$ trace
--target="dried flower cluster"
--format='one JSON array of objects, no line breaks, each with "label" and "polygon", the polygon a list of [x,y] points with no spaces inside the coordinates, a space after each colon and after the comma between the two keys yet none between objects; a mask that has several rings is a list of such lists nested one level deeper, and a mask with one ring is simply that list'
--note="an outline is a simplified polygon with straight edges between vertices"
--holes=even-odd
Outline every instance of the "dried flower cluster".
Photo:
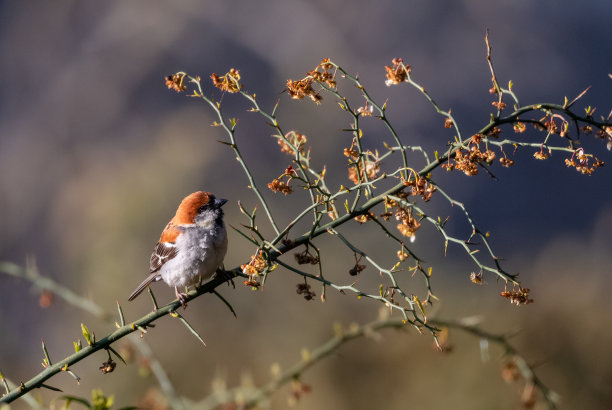
[{"label": "dried flower cluster", "polygon": [[[344,149],[344,155],[349,158],[348,178],[356,185],[358,185],[366,180],[371,180],[377,178],[379,174],[380,168],[378,160],[378,153],[375,154],[370,151],[363,152],[361,155],[356,148],[356,141],[353,139],[351,146]],[[358,175],[357,169],[359,169],[359,173]]]},{"label": "dried flower cluster", "polygon": [[493,129],[489,130],[487,134],[489,137],[494,138],[499,138],[499,135],[500,137],[502,131],[499,127],[495,126],[494,125]]},{"label": "dried flower cluster", "polygon": [[408,65],[404,65],[402,58],[394,58],[392,61],[393,66],[385,66],[386,72],[386,76],[387,80],[385,82],[386,86],[396,85],[408,81],[408,76],[411,71],[411,67]]},{"label": "dried flower cluster", "polygon": [[493,101],[492,104],[494,106],[500,111],[504,109],[506,106],[505,102]]},{"label": "dried flower cluster", "polygon": [[471,282],[472,282],[479,285],[483,284],[482,271],[478,273],[474,272],[470,273],[470,278]]},{"label": "dried flower cluster", "polygon": [[289,402],[289,407],[294,407],[301,398],[303,396],[311,393],[312,389],[310,385],[303,383],[297,379],[293,379],[291,389],[291,394]]},{"label": "dried flower cluster", "polygon": [[[267,185],[269,189],[276,193],[276,192],[280,192],[286,195],[290,194],[294,191],[289,185],[290,182],[294,175],[296,175],[296,172],[290,164],[285,170],[283,174],[282,174]],[[282,180],[287,176],[287,181]]]},{"label": "dried flower cluster", "polygon": [[529,304],[534,302],[534,300],[529,298],[530,289],[526,288],[519,287],[519,291],[513,290],[510,291],[506,290],[500,293],[501,296],[510,300],[511,303],[517,305],[517,306],[522,305]]},{"label": "dried flower cluster", "polygon": [[322,99],[321,95],[316,92],[312,87],[314,79],[307,77],[300,80],[293,81],[292,79],[287,80],[287,90],[291,98],[296,99],[302,99],[308,96],[313,101],[318,104]]},{"label": "dried flower cluster", "polygon": [[357,114],[366,117],[366,116],[371,117],[373,114],[373,105],[370,105],[368,100],[367,102],[367,99],[365,105],[357,108],[356,113]]},{"label": "dried flower cluster", "polygon": [[[590,175],[594,172],[595,169],[604,166],[605,163],[594,156],[589,154],[586,154],[582,148],[576,150],[570,159],[565,159],[565,164],[569,167],[573,167],[579,172],[583,174]],[[593,161],[592,166],[589,161],[591,158]]]},{"label": "dried flower cluster", "polygon": [[268,264],[267,260],[263,258],[262,252],[259,251],[257,255],[251,255],[251,261],[247,264],[241,265],[242,273],[249,275],[257,275],[264,271]]},{"label": "dried flower cluster", "polygon": [[310,264],[315,265],[319,263],[319,258],[316,256],[310,253],[309,249],[308,248],[301,252],[294,254],[296,262],[301,265],[306,264]]},{"label": "dried flower cluster", "polygon": [[355,264],[349,270],[349,275],[354,276],[358,275],[358,274],[364,270],[365,270],[366,266],[361,264],[360,263],[360,262],[363,257],[363,255],[359,255],[356,253],[354,253]]},{"label": "dried flower cluster", "polygon": [[318,104],[323,98],[312,88],[314,81],[318,81],[327,84],[331,89],[336,87],[335,75],[328,71],[334,67],[329,61],[329,59],[325,59],[313,70],[307,72],[305,77],[300,80],[293,81],[292,79],[287,80],[287,90],[291,98],[296,99],[303,99],[304,97],[308,97],[316,103]]},{"label": "dried flower cluster", "polygon": [[371,212],[369,212],[364,214],[356,216],[354,219],[356,221],[361,224],[363,224],[375,218],[376,218],[375,214]]},{"label": "dried flower cluster", "polygon": [[526,131],[526,126],[524,123],[520,122],[515,122],[513,126],[514,131],[517,133],[522,133]]},{"label": "dried flower cluster", "polygon": [[329,72],[335,67],[331,63],[329,58],[324,58],[321,62],[315,69],[307,72],[306,75],[311,77],[318,82],[327,84],[331,88],[336,88],[337,84],[335,78],[335,72],[333,73]]},{"label": "dried flower cluster", "polygon": [[[505,361],[502,366],[501,376],[506,383],[511,383],[523,380],[524,379],[515,361],[517,359],[513,357],[509,360]],[[521,402],[524,408],[529,409],[533,408],[538,400],[536,395],[537,391],[532,381],[530,380],[525,380],[525,385],[521,394]]]},{"label": "dried flower cluster", "polygon": [[[483,152],[480,148],[480,143],[484,135],[480,134],[475,134],[472,137],[467,150],[465,153],[460,149],[456,151],[452,163],[449,156],[449,162],[441,166],[449,171],[455,169],[461,171],[466,175],[473,176],[478,174],[478,164],[481,163],[491,164],[496,157],[496,154],[488,148]],[[505,166],[505,159],[503,158],[499,161]]]},{"label": "dried flower cluster", "polygon": [[109,357],[108,361],[104,362],[99,368],[100,371],[104,374],[105,374],[113,372],[116,366],[116,362],[115,362]]},{"label": "dried flower cluster", "polygon": [[397,228],[402,235],[408,237],[412,240],[415,236],[416,231],[421,227],[421,223],[413,216],[410,208],[398,207],[395,213],[395,218],[402,222],[396,226]]},{"label": "dried flower cluster", "polygon": [[309,284],[305,283],[298,283],[296,286],[296,293],[303,296],[305,300],[311,300],[316,296],[315,292],[311,290],[311,286]]},{"label": "dried flower cluster", "polygon": [[[558,114],[553,115],[547,115],[544,117],[540,118],[538,122],[534,123],[534,127],[539,130],[545,130],[552,134],[556,134],[566,138],[569,124],[565,118]],[[559,124],[554,120],[559,119]]]},{"label": "dried flower cluster", "polygon": [[501,158],[500,157],[500,162],[503,167],[507,167],[508,168],[514,165],[515,163],[515,161],[509,158],[505,157]]},{"label": "dried flower cluster", "polygon": [[420,195],[425,202],[429,202],[433,194],[437,189],[435,186],[422,177],[414,179],[410,178],[406,181],[404,181],[404,185],[411,187],[411,193],[414,197]]},{"label": "dried flower cluster", "polygon": [[51,306],[53,302],[54,298],[54,294],[50,291],[45,289],[43,289],[40,294],[39,299],[39,306],[42,308],[47,308]]},{"label": "dried flower cluster", "polygon": [[281,137],[277,140],[282,152],[295,157],[295,149],[300,153],[300,155],[304,155],[304,146],[307,141],[306,135],[299,133],[295,131],[289,131],[285,136],[286,142]]},{"label": "dried flower cluster", "polygon": [[404,250],[403,246],[402,249],[398,251],[397,252],[397,256],[399,260],[403,262],[405,260],[410,257],[410,254]]},{"label": "dried flower cluster", "polygon": [[185,91],[187,87],[184,84],[184,80],[187,74],[180,72],[179,73],[173,74],[166,77],[165,83],[168,89],[172,89],[176,91],[176,92],[180,92]]},{"label": "dried flower cluster", "polygon": [[354,266],[350,269],[349,270],[349,275],[354,276],[358,275],[361,272],[366,268],[366,266],[358,263],[357,261]]},{"label": "dried flower cluster", "polygon": [[224,75],[220,77],[215,73],[212,74],[210,78],[212,79],[214,85],[218,88],[225,92],[236,93],[240,91],[244,87],[240,82],[241,77],[239,71],[233,68],[231,68],[229,72]]},{"label": "dried flower cluster", "polygon": [[607,144],[606,146],[608,151],[612,150],[612,126],[608,126],[603,129],[598,131],[594,137],[606,140],[607,140]]},{"label": "dried flower cluster", "polygon": [[276,193],[276,192],[280,192],[284,194],[285,195],[291,194],[294,190],[288,185],[289,181],[286,182],[282,180],[282,177],[278,177],[280,178],[275,179],[267,185],[269,189]]},{"label": "dried flower cluster", "polygon": [[549,152],[549,153],[544,152],[544,149],[543,144],[540,149],[540,151],[537,151],[533,154],[534,158],[541,160],[544,160],[548,158],[550,153],[550,149]]},{"label": "dried flower cluster", "polygon": [[261,284],[254,278],[260,275],[268,266],[268,261],[264,257],[263,252],[259,251],[256,255],[251,255],[251,261],[247,264],[241,265],[242,273],[249,275],[249,279],[244,282],[245,286],[254,288],[258,288]]},{"label": "dried flower cluster", "polygon": [[513,360],[506,360],[502,366],[502,370],[501,374],[503,379],[508,383],[510,383],[519,380],[520,376],[519,370],[516,364]]},{"label": "dried flower cluster", "polygon": [[365,170],[361,166],[359,174],[360,175],[358,178],[357,170],[358,164],[355,164],[348,169],[348,176],[351,181],[356,185],[360,184],[361,182],[366,180],[366,174],[369,181],[370,180],[375,179],[378,175],[380,168],[377,162],[366,159],[365,161]]}]

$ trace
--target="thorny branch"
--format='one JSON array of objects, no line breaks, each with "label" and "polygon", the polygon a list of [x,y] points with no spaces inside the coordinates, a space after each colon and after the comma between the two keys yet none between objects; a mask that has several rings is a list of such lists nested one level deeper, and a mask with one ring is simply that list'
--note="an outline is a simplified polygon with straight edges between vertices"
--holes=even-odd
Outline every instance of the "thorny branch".
[{"label": "thorny branch", "polygon": [[[487,58],[492,77],[491,93],[498,95],[492,103],[496,110],[487,123],[466,139],[450,110],[444,111],[422,86],[412,80],[410,67],[398,57],[385,67],[388,86],[406,83],[417,90],[444,119],[443,127],[454,131],[454,137],[441,152],[428,153],[423,147],[403,144],[387,113],[387,103],[381,104],[373,99],[359,79],[327,58],[298,81],[287,80],[287,93],[294,99],[309,98],[318,104],[323,98],[320,93],[328,93],[338,100],[339,107],[349,114],[351,144],[343,150],[347,160],[348,183],[332,189],[325,167],[313,165],[307,137],[294,130],[285,131],[276,117],[277,103],[269,113],[261,107],[255,95],[244,91],[240,73],[233,68],[223,76],[211,75],[214,85],[223,91],[240,95],[250,103],[252,111],[262,116],[271,127],[282,151],[290,155],[293,162],[267,186],[273,191],[289,195],[296,185],[308,191],[309,203],[284,226],[279,225],[240,150],[236,139],[237,119],[225,116],[220,103],[206,95],[201,79],[180,72],[166,78],[167,86],[181,92],[188,90],[185,80],[194,85],[190,96],[203,100],[217,116],[214,126],[221,127],[229,140],[222,142],[232,149],[261,205],[274,232],[274,237],[267,239],[257,226],[255,210],[248,213],[240,203],[240,209],[249,220],[246,230],[234,228],[257,248],[248,262],[230,272],[246,278],[245,285],[255,289],[261,288],[270,272],[279,265],[301,276],[303,283],[298,283],[298,293],[310,301],[315,295],[307,281],[318,281],[322,287],[322,301],[327,287],[377,301],[401,314],[401,318],[371,324],[333,340],[316,351],[321,359],[346,341],[383,327],[398,327],[409,324],[420,332],[427,329],[437,341],[441,327],[455,327],[501,345],[515,360],[529,386],[539,391],[550,407],[554,407],[553,393],[534,375],[532,370],[503,337],[489,334],[477,328],[428,318],[426,308],[436,300],[431,286],[432,266],[427,266],[412,243],[423,222],[430,224],[441,234],[445,250],[449,242],[463,248],[480,272],[471,272],[470,280],[482,284],[482,273],[489,272],[497,275],[505,285],[501,295],[517,305],[531,303],[529,289],[523,288],[516,275],[504,270],[485,233],[476,224],[464,205],[445,192],[435,181],[433,173],[442,168],[474,176],[483,168],[487,173],[497,158],[502,167],[511,167],[515,161],[504,151],[504,147],[536,147],[534,158],[544,160],[554,151],[568,154],[564,164],[584,174],[590,174],[604,163],[578,146],[581,135],[594,134],[612,148],[612,124],[610,117],[594,119],[595,108],[588,107],[582,115],[571,109],[587,90],[571,101],[566,98],[563,104],[536,104],[521,106],[510,82],[506,89],[501,86],[493,68],[490,42],[486,34]],[[119,328],[98,341],[84,325],[83,330],[88,345],[53,365],[46,353],[46,369],[31,379],[6,393],[0,400],[8,403],[36,388],[48,386],[43,382],[101,349],[116,353],[111,345],[122,338],[136,332],[146,332],[155,320],[169,314],[178,318],[203,342],[195,330],[181,316],[174,313],[180,303],[175,301],[127,324],[121,311]],[[355,265],[349,274],[356,275],[366,268],[361,261],[374,267],[385,281],[376,291],[361,289],[354,282],[346,285],[324,273],[321,256],[314,239],[327,234],[334,236],[355,255]],[[369,256],[367,251],[357,248],[338,228],[351,221],[374,224],[382,234],[398,247],[397,260],[389,268]],[[446,228],[448,220],[428,214],[428,203],[434,195],[443,197],[449,205],[459,207],[471,229],[469,235],[459,237],[451,235]],[[370,139],[359,125],[371,116],[381,121],[394,142],[383,154],[366,149]],[[99,317],[108,318],[98,306],[41,277],[37,277],[35,282]],[[421,273],[426,283],[427,295],[421,298],[402,287],[396,277],[408,260],[412,262],[407,271]],[[365,102],[363,106],[351,103],[338,85],[340,79],[359,89]],[[229,279],[220,276],[188,293],[188,300],[210,292]],[[317,265],[319,271],[315,275],[280,258],[284,255],[302,246],[306,249],[295,255],[297,263]],[[529,123],[545,136],[538,143],[521,138]],[[308,215],[312,215],[312,226],[303,234],[291,234],[295,227]],[[265,397],[275,391],[281,383],[277,380],[259,391],[253,400]],[[304,371],[312,363],[301,363],[288,373],[285,381]],[[400,155],[402,167],[384,169],[389,157]],[[507,111],[504,96],[512,98],[512,111],[504,116]],[[514,136],[500,139],[507,126],[511,126]],[[398,222],[396,235],[390,221],[393,217]],[[166,394],[173,396],[172,388],[166,385]]]},{"label": "thorny branch", "polygon": [[[197,403],[198,408],[205,410],[217,409],[222,405],[233,405],[239,409],[249,409],[258,408],[264,401],[277,392],[285,385],[292,383],[292,395],[297,397],[310,391],[310,387],[301,381],[302,377],[306,371],[335,352],[348,342],[360,338],[371,338],[377,341],[380,337],[379,330],[391,328],[401,330],[406,330],[404,322],[400,319],[383,318],[364,325],[351,325],[347,330],[337,323],[334,327],[334,336],[327,342],[310,351],[303,351],[301,360],[293,365],[283,372],[276,375],[271,381],[259,388],[246,388],[238,387],[234,389],[217,392]],[[542,392],[544,401],[549,409],[555,409],[559,398],[556,393],[543,384],[525,358],[519,354],[509,341],[509,337],[505,335],[495,334],[483,330],[478,327],[478,317],[452,320],[433,319],[430,323],[438,329],[456,329],[471,335],[481,340],[482,357],[484,361],[488,356],[488,344],[498,345],[503,351],[503,368],[507,375],[507,381],[519,381],[523,383],[524,399],[533,399],[534,387]],[[437,344],[437,348],[442,351],[449,349],[448,340]]]},{"label": "thorny branch", "polygon": [[[99,340],[90,339],[91,343],[69,356],[48,366],[40,373],[28,381],[19,383],[18,387],[6,392],[0,399],[0,403],[9,403],[34,389],[47,386],[43,383],[60,372],[68,372],[71,366],[99,351],[114,349],[110,346],[127,336],[140,332],[146,333],[148,328],[152,327],[154,321],[168,314],[172,315],[182,305],[176,300],[132,322],[125,323],[109,334]],[[35,271],[18,266],[4,261],[0,266],[0,272],[30,280],[36,286],[57,295],[69,303],[83,309],[98,312],[94,315],[112,324],[111,316],[106,313],[93,302],[76,294],[70,290],[50,279],[40,275]],[[163,391],[175,409],[184,408],[169,379],[162,367],[151,354],[150,348],[145,344],[141,344],[141,341],[127,339],[151,362],[151,369],[158,380]],[[230,279],[224,277],[216,277],[197,289],[189,292],[187,301],[205,293],[214,293],[216,287]],[[123,322],[122,314],[120,314],[119,323]],[[98,309],[91,309],[94,305]]]}]

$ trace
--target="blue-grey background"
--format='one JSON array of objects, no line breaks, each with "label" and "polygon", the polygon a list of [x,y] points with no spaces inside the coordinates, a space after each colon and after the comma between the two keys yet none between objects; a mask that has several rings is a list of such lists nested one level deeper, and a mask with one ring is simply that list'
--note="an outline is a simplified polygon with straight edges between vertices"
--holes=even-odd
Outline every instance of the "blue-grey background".
[{"label": "blue-grey background", "polygon": [[[292,101],[282,92],[287,78],[297,79],[327,56],[360,77],[378,102],[389,99],[389,116],[406,143],[442,150],[452,134],[414,88],[384,86],[384,66],[398,56],[413,67],[413,75],[445,110],[450,108],[466,135],[486,125],[491,111],[490,76],[485,60],[484,31],[490,28],[496,72],[503,85],[512,80],[522,103],[559,102],[593,86],[576,108],[593,104],[602,115],[612,110],[612,25],[612,5],[606,1],[343,1],[265,1],[97,2],[1,2],[0,13],[0,259],[25,264],[26,254],[35,256],[40,271],[113,312],[119,299],[130,321],[151,307],[145,297],[127,305],[127,296],[145,275],[152,246],[183,195],[202,188],[229,199],[226,219],[235,226],[244,222],[236,206],[238,200],[252,208],[256,202],[231,151],[215,141],[226,138],[220,129],[208,127],[214,118],[204,105],[165,89],[163,76],[181,70],[206,77],[240,68],[246,88],[256,94],[264,107],[271,108],[279,97],[281,125],[308,134],[316,166],[328,165],[332,187],[346,182],[342,149],[350,144],[350,137],[339,131],[349,123],[329,97],[320,107],[306,101]],[[511,272],[520,272],[537,303],[516,309],[497,295],[503,286],[487,275],[485,287],[475,287],[467,278],[474,267],[456,250],[443,259],[440,237],[424,229],[415,246],[434,266],[433,286],[442,301],[432,311],[443,317],[481,315],[488,330],[520,333],[512,340],[537,367],[542,379],[563,397],[562,408],[608,408],[612,405],[609,316],[612,308],[609,297],[612,231],[612,173],[608,165],[587,178],[564,166],[562,153],[538,162],[527,149],[517,151],[513,169],[492,168],[499,181],[481,175],[471,178],[441,170],[433,176],[470,209],[481,228],[492,232],[492,242]],[[286,368],[299,359],[300,349],[317,347],[332,335],[332,322],[364,322],[377,318],[376,304],[331,292],[326,303],[306,302],[293,291],[298,278],[279,270],[262,291],[221,289],[238,311],[237,321],[217,299],[203,298],[191,304],[185,315],[200,330],[209,346],[205,349],[178,324],[167,317],[146,337],[181,393],[196,401],[211,393],[214,380],[237,386],[246,378],[259,385],[268,380],[272,362]],[[481,363],[476,339],[453,334],[453,355],[434,353],[428,336],[388,332],[379,340],[358,340],[305,375],[314,392],[302,400],[299,408],[436,408],[517,408],[519,385],[505,385],[500,376],[499,351],[493,349],[491,362]],[[84,321],[100,336],[112,329],[59,300],[46,310],[38,306],[38,294],[22,281],[4,276],[0,278],[0,371],[15,381],[26,380],[41,369],[40,337],[45,339],[53,359],[68,355]],[[262,188],[289,163],[270,137],[271,131],[239,98],[214,92],[231,114],[240,118],[237,139]],[[105,358],[103,354],[74,367],[83,380],[79,387],[65,374],[51,381],[71,394],[88,397],[95,386],[114,394],[118,405],[131,405],[157,384],[153,378],[140,377],[135,363],[104,376],[96,369]],[[331,239],[321,240],[328,276],[348,284],[352,255]],[[375,230],[347,228],[346,233],[389,267],[397,249],[374,236]],[[231,234],[226,266],[242,264],[253,251],[239,236]],[[281,222],[289,221],[300,201],[265,192]],[[438,199],[429,208],[434,215],[451,216],[458,232],[465,232],[459,213]],[[611,156],[601,141],[587,136],[583,145],[609,164]],[[375,292],[379,275],[371,267],[362,273],[360,283]],[[373,121],[370,146],[375,148],[390,137]],[[422,291],[421,280],[405,278],[406,288]],[[287,390],[275,397],[275,408],[285,408]],[[157,297],[168,301],[172,292],[160,283]],[[37,392],[47,403],[53,394]]]}]

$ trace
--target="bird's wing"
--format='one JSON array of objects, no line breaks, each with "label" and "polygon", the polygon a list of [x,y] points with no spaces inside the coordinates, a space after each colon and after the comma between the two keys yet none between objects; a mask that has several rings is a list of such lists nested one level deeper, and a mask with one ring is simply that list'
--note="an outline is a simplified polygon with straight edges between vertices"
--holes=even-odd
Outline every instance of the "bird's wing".
[{"label": "bird's wing", "polygon": [[136,297],[148,286],[153,282],[161,279],[159,272],[158,272],[165,263],[173,258],[177,255],[177,250],[175,242],[181,232],[180,228],[176,227],[171,221],[166,227],[159,241],[156,245],[150,259],[150,273],[147,278],[143,281],[129,297],[128,300],[131,301]]},{"label": "bird's wing", "polygon": [[177,255],[177,249],[175,243],[167,242],[158,242],[155,247],[150,259],[150,272],[153,273],[157,272],[166,262],[173,258]]}]

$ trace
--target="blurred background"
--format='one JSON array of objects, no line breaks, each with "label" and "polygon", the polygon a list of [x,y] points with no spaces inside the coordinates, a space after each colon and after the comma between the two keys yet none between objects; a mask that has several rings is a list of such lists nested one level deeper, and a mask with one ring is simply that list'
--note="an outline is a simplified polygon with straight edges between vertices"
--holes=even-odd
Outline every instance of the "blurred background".
[{"label": "blurred background", "polygon": [[[490,77],[485,58],[484,32],[489,27],[497,76],[504,86],[511,79],[522,103],[562,102],[593,86],[576,108],[592,105],[604,116],[611,110],[612,3],[601,1],[468,1],[456,2],[315,0],[311,1],[189,1],[174,2],[118,1],[92,2],[0,2],[0,260],[25,265],[26,257],[34,257],[41,272],[114,313],[118,299],[130,321],[151,310],[146,295],[129,304],[126,297],[145,276],[152,247],[182,197],[200,188],[229,199],[225,219],[235,227],[244,222],[236,201],[252,209],[257,202],[231,150],[215,141],[226,139],[221,129],[208,126],[215,118],[205,104],[165,89],[164,76],[182,70],[206,79],[212,72],[223,74],[232,66],[240,70],[246,90],[256,93],[262,106],[270,110],[278,98],[281,126],[307,134],[316,168],[327,164],[331,188],[347,183],[343,150],[352,138],[342,131],[350,120],[329,97],[318,107],[308,101],[291,101],[283,91],[287,78],[298,79],[327,56],[360,77],[375,99],[389,103],[389,116],[405,143],[442,151],[453,135],[417,91],[406,86],[386,88],[383,68],[398,56],[413,67],[413,78],[427,89],[444,110],[450,108],[464,133],[470,135],[487,123],[491,112]],[[611,303],[612,173],[609,165],[586,177],[564,166],[565,154],[554,154],[547,162],[534,160],[530,148],[516,151],[514,168],[493,167],[497,182],[483,173],[473,178],[440,170],[433,177],[470,210],[481,229],[492,232],[492,244],[510,272],[520,272],[524,286],[531,288],[535,303],[517,308],[498,296],[503,286],[490,274],[480,288],[468,280],[475,267],[455,248],[445,259],[440,236],[424,227],[413,249],[434,266],[432,284],[440,301],[431,312],[442,318],[480,315],[486,330],[518,334],[511,340],[535,366],[543,381],[562,396],[562,408],[612,408]],[[176,321],[167,316],[145,337],[180,394],[196,402],[211,394],[214,386],[266,383],[275,362],[284,370],[300,359],[301,348],[312,349],[332,337],[332,323],[365,323],[378,317],[378,304],[329,291],[326,303],[305,300],[294,292],[299,277],[280,268],[269,277],[264,291],[254,292],[242,286],[219,289],[238,311],[236,320],[219,300],[208,296],[191,302],[184,315],[206,339],[206,350]],[[381,338],[356,340],[305,374],[302,380],[314,389],[298,403],[300,409],[411,408],[514,409],[520,406],[520,385],[503,383],[499,349],[492,348],[490,362],[481,362],[478,339],[451,331],[452,355],[433,351],[431,336],[385,331]],[[41,370],[40,338],[44,338],[53,360],[70,355],[83,321],[101,337],[113,327],[56,298],[48,308],[40,307],[40,293],[23,280],[3,275],[0,279],[0,371],[14,381],[25,381]],[[261,187],[282,173],[290,160],[279,151],[269,129],[242,99],[213,90],[206,80],[206,91],[222,102],[228,116],[240,117],[236,138]],[[79,386],[67,375],[59,374],[48,383],[74,395],[88,398],[93,387],[115,395],[116,405],[133,405],[159,388],[155,378],[140,371],[137,359],[105,376],[97,369],[107,356],[101,353],[73,367],[83,380]],[[393,266],[397,249],[372,228],[350,225],[342,231],[386,266]],[[328,277],[340,283],[351,283],[352,254],[331,238],[319,240]],[[264,191],[281,226],[293,218],[305,196],[284,197]],[[254,248],[232,231],[226,267],[247,262]],[[451,216],[452,231],[464,235],[468,232],[458,212],[437,197],[427,206],[432,215]],[[374,119],[367,130],[367,147],[377,148],[391,139]],[[584,146],[609,164],[611,158],[602,141],[586,136]],[[369,266],[360,276],[360,286],[376,294],[379,274]],[[402,277],[404,288],[422,294],[422,279]],[[170,288],[160,283],[154,287],[160,303],[174,298]],[[286,408],[289,389],[274,395],[273,408]],[[47,403],[58,394],[38,391],[33,394]],[[260,225],[267,228],[260,206]],[[20,401],[11,408],[28,408]]]}]

